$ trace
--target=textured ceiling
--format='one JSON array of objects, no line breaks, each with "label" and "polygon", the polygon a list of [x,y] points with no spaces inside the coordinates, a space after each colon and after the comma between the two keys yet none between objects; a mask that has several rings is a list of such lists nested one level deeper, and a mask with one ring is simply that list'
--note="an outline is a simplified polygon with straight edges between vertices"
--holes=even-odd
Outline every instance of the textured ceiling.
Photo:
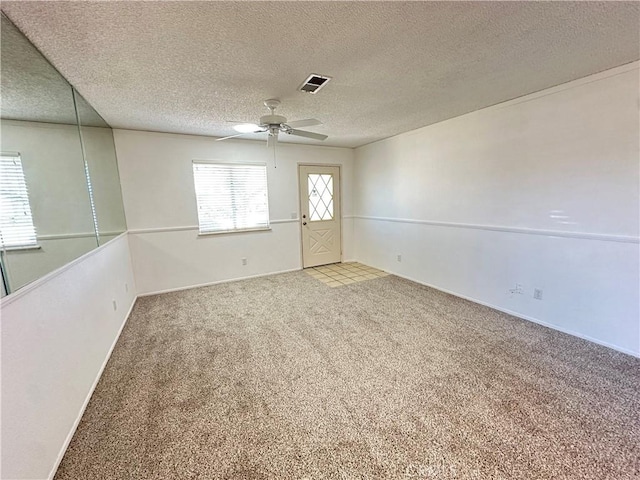
[{"label": "textured ceiling", "polygon": [[106,123],[88,103],[78,94],[74,106],[74,97],[71,86],[59,73],[4,15],[0,17],[1,27],[0,55],[2,71],[0,86],[0,118],[5,119],[76,125],[79,119],[81,126],[109,127]]},{"label": "textured ceiling", "polygon": [[[324,145],[355,147],[639,59],[640,2],[147,2],[2,2],[2,9],[113,127],[218,136],[234,134],[226,119],[254,121],[267,112],[261,101],[276,96],[283,102],[277,113],[291,120],[312,117],[322,120],[324,125],[307,129],[329,135]],[[333,80],[316,95],[304,94],[296,89],[310,73],[332,76]],[[289,137],[284,140],[310,143],[314,141]]]}]

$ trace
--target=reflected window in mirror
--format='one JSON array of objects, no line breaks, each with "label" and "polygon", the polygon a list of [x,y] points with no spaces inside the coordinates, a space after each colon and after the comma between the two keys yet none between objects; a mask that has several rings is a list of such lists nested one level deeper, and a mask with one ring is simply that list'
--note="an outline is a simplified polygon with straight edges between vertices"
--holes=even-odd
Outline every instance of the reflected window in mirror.
[{"label": "reflected window in mirror", "polygon": [[0,246],[5,249],[30,248],[37,248],[36,230],[33,221],[27,186],[20,156],[18,153],[0,153],[0,160],[0,206]]}]

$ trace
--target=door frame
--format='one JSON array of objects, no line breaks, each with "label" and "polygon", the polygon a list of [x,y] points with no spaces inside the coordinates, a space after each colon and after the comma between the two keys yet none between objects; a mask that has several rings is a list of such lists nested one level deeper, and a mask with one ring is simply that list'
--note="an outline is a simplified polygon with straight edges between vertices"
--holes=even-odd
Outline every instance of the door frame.
[{"label": "door frame", "polygon": [[298,194],[298,213],[299,235],[300,255],[300,260],[302,269],[305,269],[304,264],[302,221],[303,223],[302,214],[300,209],[302,201],[300,179],[300,167],[337,167],[339,172],[340,180],[339,185],[340,203],[338,211],[340,226],[340,263],[342,263],[344,259],[343,254],[343,231],[344,229],[342,212],[343,196],[343,186],[342,165],[331,163],[320,163],[298,162],[296,170],[297,174]]}]

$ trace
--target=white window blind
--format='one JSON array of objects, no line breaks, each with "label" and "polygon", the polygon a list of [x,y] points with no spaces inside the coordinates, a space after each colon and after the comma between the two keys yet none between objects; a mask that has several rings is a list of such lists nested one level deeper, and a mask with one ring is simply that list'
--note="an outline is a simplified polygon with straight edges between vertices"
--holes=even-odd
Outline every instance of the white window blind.
[{"label": "white window blind", "polygon": [[4,154],[0,155],[0,245],[4,248],[11,248],[37,246],[36,233],[33,223],[31,210],[28,197],[28,192],[20,156],[16,154]]},{"label": "white window blind", "polygon": [[235,164],[221,163],[209,163],[193,161],[193,167],[200,233],[226,232],[255,229],[269,228],[268,199],[266,165]]}]

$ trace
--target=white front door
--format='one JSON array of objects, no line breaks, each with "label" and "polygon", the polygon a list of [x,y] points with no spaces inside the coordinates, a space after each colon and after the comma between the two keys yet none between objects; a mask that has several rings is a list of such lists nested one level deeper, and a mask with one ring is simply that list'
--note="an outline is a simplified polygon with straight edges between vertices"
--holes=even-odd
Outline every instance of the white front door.
[{"label": "white front door", "polygon": [[336,166],[299,165],[299,183],[301,207],[302,249],[304,268],[333,263],[341,262],[341,215],[340,192],[340,168]]}]

